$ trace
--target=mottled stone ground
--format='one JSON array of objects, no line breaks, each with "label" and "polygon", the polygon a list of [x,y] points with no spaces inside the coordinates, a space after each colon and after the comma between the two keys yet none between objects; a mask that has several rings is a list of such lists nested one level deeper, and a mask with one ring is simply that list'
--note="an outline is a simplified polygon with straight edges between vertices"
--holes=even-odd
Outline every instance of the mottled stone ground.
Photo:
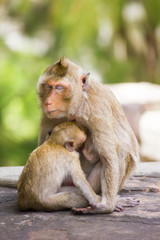
[{"label": "mottled stone ground", "polygon": [[[121,194],[123,196],[133,196],[140,200],[140,205],[133,208],[125,208],[123,212],[115,212],[111,214],[87,215],[75,215],[70,212],[72,211],[46,212],[36,212],[30,211],[24,212],[20,212],[17,207],[17,190],[13,188],[0,187],[0,239],[3,240],[61,240],[101,240],[105,239],[110,240],[160,240],[160,163],[146,163],[141,164],[139,172],[127,182]],[[5,176],[4,169],[0,168],[0,186],[2,179],[6,180],[8,168]]]}]

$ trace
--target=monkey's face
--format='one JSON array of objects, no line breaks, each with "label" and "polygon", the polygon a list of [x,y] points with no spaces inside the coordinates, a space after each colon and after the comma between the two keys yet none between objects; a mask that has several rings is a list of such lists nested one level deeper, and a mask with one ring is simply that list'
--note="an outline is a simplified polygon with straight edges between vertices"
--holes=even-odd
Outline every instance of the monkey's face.
[{"label": "monkey's face", "polygon": [[70,84],[62,80],[55,81],[51,79],[49,80],[44,82],[42,85],[43,90],[44,94],[44,100],[42,104],[44,104],[42,106],[43,110],[49,118],[61,117],[65,117],[67,113],[68,109],[68,106],[72,95],[70,87]]},{"label": "monkey's face", "polygon": [[75,105],[77,106],[81,101],[82,93],[87,90],[88,84],[87,77],[88,79],[88,74],[84,74],[82,68],[74,64],[64,57],[63,59],[47,68],[42,77],[40,77],[38,85],[38,93],[41,104],[42,110],[46,114],[48,118],[55,118],[68,117],[68,113],[73,109]]}]

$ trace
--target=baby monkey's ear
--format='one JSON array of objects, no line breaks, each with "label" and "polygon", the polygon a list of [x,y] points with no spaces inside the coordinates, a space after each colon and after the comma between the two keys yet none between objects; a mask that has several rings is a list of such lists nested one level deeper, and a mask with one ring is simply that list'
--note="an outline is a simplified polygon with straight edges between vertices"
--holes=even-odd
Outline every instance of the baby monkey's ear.
[{"label": "baby monkey's ear", "polygon": [[66,142],[64,146],[65,146],[65,147],[68,151],[73,152],[75,150],[74,145],[74,141],[72,140],[70,140]]}]

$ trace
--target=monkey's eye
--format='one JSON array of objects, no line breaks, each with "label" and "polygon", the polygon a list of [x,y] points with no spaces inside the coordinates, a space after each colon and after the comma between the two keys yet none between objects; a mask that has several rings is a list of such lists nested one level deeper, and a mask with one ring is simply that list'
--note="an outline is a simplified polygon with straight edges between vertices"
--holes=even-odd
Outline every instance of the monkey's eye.
[{"label": "monkey's eye", "polygon": [[50,89],[52,89],[52,86],[48,84],[44,83],[43,86],[44,84],[45,88]]},{"label": "monkey's eye", "polygon": [[55,89],[60,90],[64,90],[65,88],[65,86],[61,85],[57,85],[56,84]]}]

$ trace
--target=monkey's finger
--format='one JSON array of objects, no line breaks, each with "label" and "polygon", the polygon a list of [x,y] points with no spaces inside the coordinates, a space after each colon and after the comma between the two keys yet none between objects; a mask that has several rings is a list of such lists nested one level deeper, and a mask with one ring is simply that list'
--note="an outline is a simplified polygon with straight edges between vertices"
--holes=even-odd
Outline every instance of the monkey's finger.
[{"label": "monkey's finger", "polygon": [[116,205],[114,210],[115,212],[119,212],[123,211],[123,207],[120,205]]},{"label": "monkey's finger", "polygon": [[94,213],[95,212],[95,208],[94,208],[90,206],[89,206],[85,208],[72,208],[72,211],[76,214],[85,214]]}]

